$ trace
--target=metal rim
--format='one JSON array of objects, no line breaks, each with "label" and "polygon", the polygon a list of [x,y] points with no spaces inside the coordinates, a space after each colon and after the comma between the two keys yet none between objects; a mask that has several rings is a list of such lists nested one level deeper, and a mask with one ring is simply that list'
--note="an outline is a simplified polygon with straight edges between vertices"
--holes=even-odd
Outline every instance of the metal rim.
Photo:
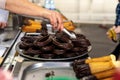
[{"label": "metal rim", "polygon": [[49,69],[52,68],[50,69],[54,68],[52,69],[56,68],[54,69],[62,68],[66,69],[67,68],[72,69],[71,64],[70,62],[46,62],[42,63],[35,63],[28,66],[24,69],[22,73],[21,80],[25,80],[25,78],[28,72],[29,72],[33,70],[41,68],[42,69],[47,69],[45,68]]}]

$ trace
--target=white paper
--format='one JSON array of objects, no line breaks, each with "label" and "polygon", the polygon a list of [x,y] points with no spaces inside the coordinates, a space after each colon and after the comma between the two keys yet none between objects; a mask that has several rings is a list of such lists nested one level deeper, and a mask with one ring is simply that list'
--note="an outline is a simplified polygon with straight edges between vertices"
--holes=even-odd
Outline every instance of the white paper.
[{"label": "white paper", "polygon": [[0,9],[0,22],[5,22],[6,23],[8,21],[9,11],[4,10]]}]

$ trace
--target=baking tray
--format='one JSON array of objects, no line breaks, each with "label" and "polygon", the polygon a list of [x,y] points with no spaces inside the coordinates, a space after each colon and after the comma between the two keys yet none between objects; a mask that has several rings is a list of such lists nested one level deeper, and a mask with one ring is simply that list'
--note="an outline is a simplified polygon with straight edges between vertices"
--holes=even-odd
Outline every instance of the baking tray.
[{"label": "baking tray", "polygon": [[71,63],[67,62],[51,62],[37,63],[28,62],[24,62],[22,65],[22,66],[19,72],[19,79],[17,80],[47,80],[45,78],[45,74],[49,72],[54,71],[55,76],[65,76],[69,77],[76,78],[75,75],[75,74],[71,66]]},{"label": "baking tray", "polygon": [[89,55],[87,54],[91,51],[92,47],[93,46],[89,46],[88,48],[88,52],[82,54],[74,57],[65,58],[61,58],[51,59],[41,58],[36,56],[32,56],[26,55],[23,53],[22,49],[19,48],[19,46],[21,43],[22,42],[18,42],[16,45],[16,50],[19,54],[21,56],[28,59],[33,60],[42,61],[40,60],[45,61],[63,61],[74,60],[82,57],[86,55]]}]

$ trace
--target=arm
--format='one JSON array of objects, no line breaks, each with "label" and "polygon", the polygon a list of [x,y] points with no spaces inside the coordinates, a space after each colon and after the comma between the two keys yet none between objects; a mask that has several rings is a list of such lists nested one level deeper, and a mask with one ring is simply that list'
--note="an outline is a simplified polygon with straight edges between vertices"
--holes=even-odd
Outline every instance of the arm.
[{"label": "arm", "polygon": [[55,29],[56,27],[61,30],[63,28],[63,24],[61,15],[57,12],[48,10],[36,5],[32,3],[27,0],[13,0],[15,1],[11,0],[6,0],[6,4],[5,9],[10,10],[8,11],[14,12],[20,14],[22,14],[32,16],[41,17],[48,18]]}]

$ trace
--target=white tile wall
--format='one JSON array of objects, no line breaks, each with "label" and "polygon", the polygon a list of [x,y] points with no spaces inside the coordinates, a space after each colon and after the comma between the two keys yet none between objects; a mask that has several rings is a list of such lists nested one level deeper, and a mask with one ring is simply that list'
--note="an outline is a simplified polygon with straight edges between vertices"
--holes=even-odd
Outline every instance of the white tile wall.
[{"label": "white tile wall", "polygon": [[[85,22],[92,21],[93,23],[97,21],[102,22],[106,20],[106,22],[109,21],[113,23],[115,19],[115,9],[118,2],[118,0],[54,0],[55,2],[56,9],[57,7],[68,19],[79,22]],[[39,1],[42,2],[43,5],[44,1],[45,0],[36,0],[38,3]]]},{"label": "white tile wall", "polygon": [[[78,0],[78,8],[80,13],[85,13],[90,11],[90,0]],[[76,6],[77,6],[77,5],[76,4]]]},{"label": "white tile wall", "polygon": [[91,9],[90,8],[91,12],[95,13],[99,13],[103,12],[104,8],[103,4],[104,6],[104,1],[106,0],[92,0],[91,3],[91,7],[90,5]]},{"label": "white tile wall", "polygon": [[74,13],[78,12],[77,8],[78,8],[77,4],[77,0],[65,0],[67,1],[63,0],[54,0],[55,2],[55,4],[56,8],[60,9],[62,12],[73,13]]},{"label": "white tile wall", "polygon": [[109,13],[115,13],[115,9],[118,2],[118,0],[104,0],[104,12]]}]

